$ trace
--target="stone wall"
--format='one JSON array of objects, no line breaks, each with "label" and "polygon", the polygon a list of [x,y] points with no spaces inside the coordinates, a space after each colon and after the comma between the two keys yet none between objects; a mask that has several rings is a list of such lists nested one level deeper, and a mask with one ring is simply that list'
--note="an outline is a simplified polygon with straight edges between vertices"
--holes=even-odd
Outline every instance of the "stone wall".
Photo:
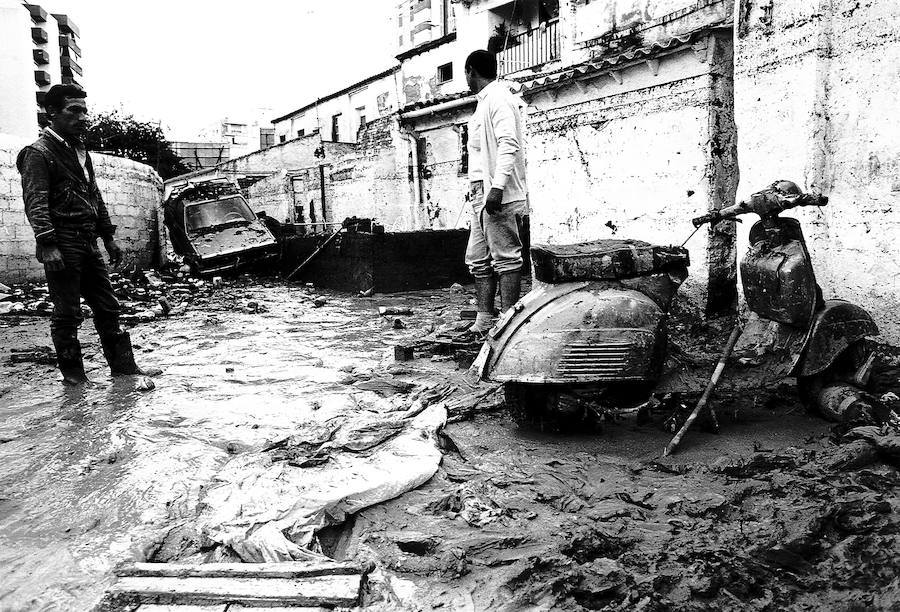
[{"label": "stone wall", "polygon": [[[605,238],[633,238],[661,244],[681,244],[692,232],[691,218],[734,201],[734,128],[730,121],[730,38],[726,35],[710,35],[708,53],[697,53],[691,46],[661,58],[655,74],[644,62],[621,68],[621,83],[602,72],[593,81],[585,80],[528,96],[527,172],[530,204],[532,241],[560,244]],[[687,246],[691,254],[690,277],[681,292],[714,315],[733,308],[735,271],[732,234],[721,235],[695,236]],[[708,291],[711,282],[716,290]]]},{"label": "stone wall", "polygon": [[[897,247],[900,225],[900,122],[896,116],[900,103],[897,68],[900,60],[900,3],[869,0],[741,0],[736,11],[735,91],[741,180],[738,197],[743,197],[779,178],[793,180],[806,189],[824,193],[831,198],[826,208],[788,213],[802,220],[817,275],[826,297],[842,297],[865,307],[879,323],[883,341],[900,345],[900,251]],[[747,227],[743,227],[738,248],[745,248]]]},{"label": "stone wall", "polygon": [[396,114],[368,123],[360,133],[356,150],[335,157],[329,172],[326,197],[330,198],[336,221],[352,216],[373,218],[391,231],[404,231],[424,228],[422,211],[414,203],[408,156],[410,145],[406,137],[400,132]]},{"label": "stone wall", "polygon": [[[111,214],[112,220],[118,227],[116,237],[124,251],[126,264],[149,267],[158,264],[160,241],[157,222],[161,205],[162,183],[155,171],[148,166],[122,158],[92,153],[98,183]],[[32,231],[25,216],[20,177],[15,166],[17,152],[30,141],[0,135],[0,282],[9,283],[42,278],[44,270],[34,257],[35,245]]]}]

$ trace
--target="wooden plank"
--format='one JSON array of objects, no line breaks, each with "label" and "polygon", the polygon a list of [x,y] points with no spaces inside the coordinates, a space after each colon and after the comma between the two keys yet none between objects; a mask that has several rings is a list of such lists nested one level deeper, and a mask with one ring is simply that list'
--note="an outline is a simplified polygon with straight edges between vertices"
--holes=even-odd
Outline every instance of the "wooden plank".
[{"label": "wooden plank", "polygon": [[335,562],[323,562],[311,563],[300,562],[261,563],[220,563],[198,564],[148,563],[136,563],[120,566],[114,571],[117,576],[170,577],[203,577],[290,578],[311,577],[331,575],[349,575],[365,573],[363,568],[356,564]]},{"label": "wooden plank", "polygon": [[310,577],[301,579],[289,578],[258,578],[190,577],[186,578],[168,577],[121,577],[109,592],[114,600],[145,604],[180,604],[207,605],[225,603],[237,603],[253,606],[267,605],[298,606],[354,606],[358,604],[363,581],[362,575],[351,575]]},{"label": "wooden plank", "polygon": [[[229,604],[220,604],[204,606],[192,605],[170,605],[148,604],[143,604],[134,612],[225,612]],[[298,609],[294,608],[295,612]]]},{"label": "wooden plank", "polygon": [[227,607],[227,612],[330,612],[332,608],[327,608],[319,606],[313,607],[304,607],[292,606],[288,607],[274,606],[269,606],[262,608],[251,606],[246,606],[239,604],[233,604]]}]

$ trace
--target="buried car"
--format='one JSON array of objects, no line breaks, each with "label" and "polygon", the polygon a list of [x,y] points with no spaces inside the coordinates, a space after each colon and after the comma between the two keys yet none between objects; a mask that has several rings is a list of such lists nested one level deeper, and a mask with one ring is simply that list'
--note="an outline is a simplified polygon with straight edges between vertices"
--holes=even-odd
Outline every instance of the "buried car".
[{"label": "buried car", "polygon": [[165,222],[175,252],[183,257],[195,273],[205,275],[235,270],[246,265],[273,259],[278,256],[278,242],[263,222],[254,214],[237,186],[229,179],[223,178],[194,183],[190,182],[174,188],[164,205]]}]

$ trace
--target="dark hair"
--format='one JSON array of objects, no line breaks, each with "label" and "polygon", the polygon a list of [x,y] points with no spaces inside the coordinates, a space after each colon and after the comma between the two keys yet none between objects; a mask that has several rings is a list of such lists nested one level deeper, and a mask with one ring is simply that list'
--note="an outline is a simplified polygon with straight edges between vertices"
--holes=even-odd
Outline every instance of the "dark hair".
[{"label": "dark hair", "polygon": [[44,101],[44,108],[49,111],[60,111],[65,104],[65,100],[69,98],[84,98],[88,94],[79,86],[71,84],[56,84],[51,87],[46,94]]},{"label": "dark hair", "polygon": [[485,50],[475,50],[467,58],[464,65],[464,69],[472,68],[478,75],[488,79],[497,79],[497,62],[495,53]]}]

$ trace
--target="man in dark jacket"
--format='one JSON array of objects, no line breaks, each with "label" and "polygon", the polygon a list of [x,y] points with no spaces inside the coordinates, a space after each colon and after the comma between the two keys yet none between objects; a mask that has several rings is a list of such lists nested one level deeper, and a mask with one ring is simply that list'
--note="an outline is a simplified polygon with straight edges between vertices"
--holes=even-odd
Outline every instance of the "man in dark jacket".
[{"label": "man in dark jacket", "polygon": [[88,125],[85,92],[75,85],[54,85],[47,93],[44,104],[50,123],[36,142],[24,148],[18,155],[17,167],[21,175],[26,214],[35,234],[37,260],[43,263],[51,299],[54,306],[51,322],[51,337],[56,349],[58,364],[66,384],[77,384],[87,381],[77,331],[83,319],[80,301],[82,296],[91,308],[104,353],[113,374],[156,374],[136,367],[129,334],[122,330],[119,323],[120,306],[111,286],[107,269],[97,245],[97,238],[101,236],[112,266],[119,265],[123,253],[114,240],[115,229],[96,182],[91,159],[82,142]]}]

